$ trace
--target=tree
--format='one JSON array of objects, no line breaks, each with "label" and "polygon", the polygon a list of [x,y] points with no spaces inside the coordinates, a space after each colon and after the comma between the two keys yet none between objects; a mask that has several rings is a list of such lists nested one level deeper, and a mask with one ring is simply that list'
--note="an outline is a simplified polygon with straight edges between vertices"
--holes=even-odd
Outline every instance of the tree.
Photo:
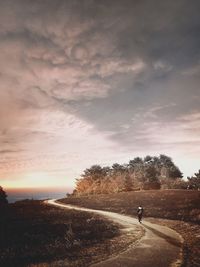
[{"label": "tree", "polygon": [[[130,160],[128,164],[123,164],[115,163],[110,167],[102,167],[99,165],[94,165],[84,170],[79,179],[77,179],[76,186],[74,194],[97,194],[117,192],[125,191],[129,191],[133,189],[133,184],[135,188],[152,189],[158,189],[162,186],[166,188],[170,188],[173,182],[175,187],[179,185],[182,174],[177,166],[173,162],[171,158],[162,154],[158,157],[153,157],[149,155],[143,158],[139,157],[135,157],[134,159]],[[181,187],[185,184],[181,183]]]},{"label": "tree", "polygon": [[104,167],[103,169],[100,165],[94,165],[84,171],[83,175],[81,176],[84,178],[90,177],[94,180],[98,180],[106,176],[107,172],[107,168]]},{"label": "tree", "polygon": [[117,164],[119,163],[114,163],[112,166],[112,173],[113,175],[124,174],[127,170],[125,165]]},{"label": "tree", "polygon": [[169,169],[169,178],[173,179],[182,178],[183,176],[183,175],[177,166],[173,165],[175,166],[171,166]]},{"label": "tree", "polygon": [[94,165],[85,170],[79,179],[76,179],[76,194],[97,194],[106,192],[105,188],[105,184],[108,184],[108,178],[111,172],[111,168],[109,167],[102,167],[99,165]]},{"label": "tree", "polygon": [[7,195],[1,186],[0,187],[0,206],[7,204],[8,204]]},{"label": "tree", "polygon": [[160,189],[160,182],[158,178],[158,172],[154,166],[152,165],[148,165],[145,169],[145,179],[146,181],[144,183],[144,189]]},{"label": "tree", "polygon": [[170,157],[163,154],[160,154],[159,158],[161,165],[162,165],[169,168],[169,167],[174,166],[174,163],[173,163],[171,158]]},{"label": "tree", "polygon": [[152,162],[153,160],[152,156],[147,155],[144,159],[144,163],[146,163],[147,164]]},{"label": "tree", "polygon": [[194,189],[200,189],[200,169],[197,174],[196,172],[194,175],[195,176],[189,177],[187,177],[189,186],[189,188]]},{"label": "tree", "polygon": [[135,157],[134,159],[129,161],[128,168],[129,172],[132,176],[134,180],[135,184],[137,184],[137,182],[141,182],[143,181],[144,173],[144,164],[143,159],[139,157]]},{"label": "tree", "polygon": [[171,158],[165,155],[161,154],[159,157],[159,167],[161,176],[163,176],[162,173],[163,169],[166,174],[165,178],[168,178],[173,180],[178,179],[183,177],[182,173],[181,172],[177,166],[174,163]]},{"label": "tree", "polygon": [[134,168],[136,166],[144,164],[143,163],[143,162],[142,158],[138,157],[133,158],[135,159],[129,161],[129,167],[133,167]]},{"label": "tree", "polygon": [[124,191],[132,191],[133,189],[133,183],[131,179],[130,175],[127,174],[124,179]]}]

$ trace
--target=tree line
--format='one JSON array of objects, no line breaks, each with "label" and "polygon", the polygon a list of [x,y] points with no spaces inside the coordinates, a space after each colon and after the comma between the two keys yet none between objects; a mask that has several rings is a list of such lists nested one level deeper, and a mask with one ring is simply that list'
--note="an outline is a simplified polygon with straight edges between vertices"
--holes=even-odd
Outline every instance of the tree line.
[{"label": "tree line", "polygon": [[139,157],[136,157],[125,164],[114,163],[111,167],[107,166],[102,167],[99,165],[94,165],[89,168],[85,169],[81,175],[80,178],[76,179],[76,185],[74,190],[73,195],[102,194],[114,193],[119,192],[137,190],[160,189],[160,188],[164,189],[177,188],[184,189],[188,188],[189,184],[193,187],[192,185],[195,179],[200,180],[199,174],[195,174],[198,178],[192,177],[188,178],[187,182],[182,179],[183,175],[179,168],[175,165],[172,159],[168,156],[162,154],[158,156],[147,156],[143,158]]}]

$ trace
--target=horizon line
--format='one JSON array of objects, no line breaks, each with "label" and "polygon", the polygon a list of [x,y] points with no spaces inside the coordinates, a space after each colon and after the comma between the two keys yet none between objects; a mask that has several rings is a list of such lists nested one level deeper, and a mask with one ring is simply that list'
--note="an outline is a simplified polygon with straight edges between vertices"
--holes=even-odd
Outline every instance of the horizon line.
[{"label": "horizon line", "polygon": [[56,190],[54,189],[62,191],[73,190],[73,187],[68,187],[64,188],[61,186],[52,186],[48,187],[49,186],[45,187],[3,187],[3,188],[6,192],[7,190],[11,191],[16,190],[14,191],[19,190]]}]

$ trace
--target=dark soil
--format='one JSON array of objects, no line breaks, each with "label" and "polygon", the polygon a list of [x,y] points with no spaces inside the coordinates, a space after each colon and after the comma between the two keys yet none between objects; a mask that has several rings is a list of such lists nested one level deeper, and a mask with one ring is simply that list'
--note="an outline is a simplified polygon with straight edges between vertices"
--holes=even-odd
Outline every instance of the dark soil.
[{"label": "dark soil", "polygon": [[[78,211],[61,209],[47,205],[40,201],[23,201],[10,205],[7,209],[1,210],[0,225],[0,267],[7,267],[42,266],[50,266],[49,263],[53,266],[87,266],[91,263],[107,257],[129,245],[131,241],[127,239],[122,238],[118,225],[100,217],[92,214]],[[70,232],[70,223],[72,228]]]}]

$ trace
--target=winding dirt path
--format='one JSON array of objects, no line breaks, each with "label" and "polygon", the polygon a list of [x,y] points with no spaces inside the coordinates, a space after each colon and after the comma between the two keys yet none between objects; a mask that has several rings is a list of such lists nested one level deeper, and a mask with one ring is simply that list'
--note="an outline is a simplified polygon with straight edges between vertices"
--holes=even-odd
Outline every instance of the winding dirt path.
[{"label": "winding dirt path", "polygon": [[[170,228],[150,223],[145,221],[141,225],[145,231],[145,235],[138,241],[134,243],[125,251],[115,256],[101,262],[91,265],[91,267],[170,267],[176,267],[181,266],[182,260],[182,246],[183,240],[181,236],[176,232]],[[112,220],[126,227],[130,228],[130,232],[139,222],[134,218],[129,216],[123,215],[117,213],[99,210],[96,210],[85,208],[59,203],[55,199],[46,201],[49,204],[60,207],[68,209],[72,209],[95,213],[99,214]]]}]

